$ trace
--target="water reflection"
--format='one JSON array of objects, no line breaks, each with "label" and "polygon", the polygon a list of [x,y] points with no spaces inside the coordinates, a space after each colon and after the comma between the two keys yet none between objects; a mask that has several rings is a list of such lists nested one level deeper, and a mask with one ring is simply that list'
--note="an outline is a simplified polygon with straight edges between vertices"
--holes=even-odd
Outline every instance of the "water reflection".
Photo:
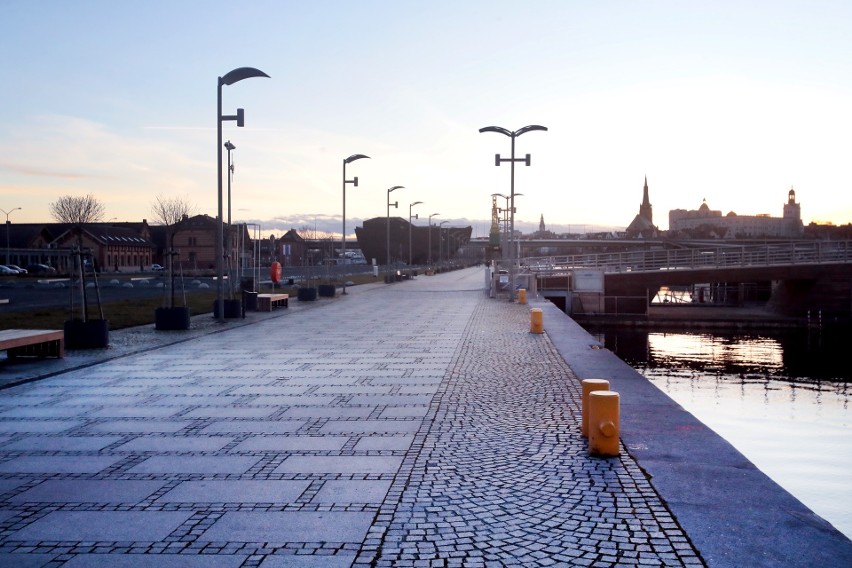
[{"label": "water reflection", "polygon": [[594,332],[603,343],[694,415],[734,445],[764,472],[847,535],[852,537],[852,477],[852,422],[849,411],[852,371],[842,336],[803,331],[774,334],[651,332],[635,330]]}]

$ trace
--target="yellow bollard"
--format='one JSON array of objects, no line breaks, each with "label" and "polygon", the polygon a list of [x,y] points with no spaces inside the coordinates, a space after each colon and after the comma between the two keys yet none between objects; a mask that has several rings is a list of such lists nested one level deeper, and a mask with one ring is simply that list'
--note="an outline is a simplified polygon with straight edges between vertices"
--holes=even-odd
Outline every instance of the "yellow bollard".
[{"label": "yellow bollard", "polygon": [[588,450],[590,455],[605,457],[614,457],[619,455],[619,430],[620,426],[619,413],[619,393],[612,391],[592,391],[589,396],[589,443]]},{"label": "yellow bollard", "polygon": [[539,334],[543,334],[543,310],[539,308],[531,308],[530,311],[530,333]]},{"label": "yellow bollard", "polygon": [[518,291],[518,303],[523,305],[527,303],[527,293],[526,289],[520,288]]},{"label": "yellow bollard", "polygon": [[587,439],[589,436],[589,394],[593,391],[609,391],[609,381],[604,379],[585,379],[581,381],[582,389],[582,404],[581,435]]}]

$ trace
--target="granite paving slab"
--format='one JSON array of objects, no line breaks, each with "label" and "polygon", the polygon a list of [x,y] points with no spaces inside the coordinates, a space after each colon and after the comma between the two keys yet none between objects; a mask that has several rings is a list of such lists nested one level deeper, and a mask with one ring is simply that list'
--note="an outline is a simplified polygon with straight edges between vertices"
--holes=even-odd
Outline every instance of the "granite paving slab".
[{"label": "granite paving slab", "polygon": [[319,542],[358,543],[362,542],[371,525],[374,514],[361,512],[227,512],[199,537],[205,541],[280,542]]},{"label": "granite paving slab", "polygon": [[311,482],[303,480],[205,480],[203,481],[184,481],[160,497],[157,501],[165,503],[267,503],[282,504],[294,502],[309,488]]},{"label": "granite paving slab", "polygon": [[123,541],[127,542],[140,541],[156,541],[164,539],[193,515],[189,512],[137,511],[53,511],[16,532],[11,536],[14,540],[25,541]]},{"label": "granite paving slab", "polygon": [[71,480],[47,480],[36,486],[12,497],[10,501],[15,502],[104,503],[136,503],[145,499],[158,490],[163,486],[163,481],[129,480],[89,480],[75,479]]}]

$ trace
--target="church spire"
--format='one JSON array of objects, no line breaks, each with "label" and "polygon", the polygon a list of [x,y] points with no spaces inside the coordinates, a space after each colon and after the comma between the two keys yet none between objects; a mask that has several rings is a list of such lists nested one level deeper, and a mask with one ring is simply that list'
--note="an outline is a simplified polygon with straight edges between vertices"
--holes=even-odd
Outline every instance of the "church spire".
[{"label": "church spire", "polygon": [[647,174],[645,177],[643,192],[643,200],[640,206],[639,215],[648,221],[649,224],[653,224],[652,206],[649,200],[649,192],[647,178]]}]

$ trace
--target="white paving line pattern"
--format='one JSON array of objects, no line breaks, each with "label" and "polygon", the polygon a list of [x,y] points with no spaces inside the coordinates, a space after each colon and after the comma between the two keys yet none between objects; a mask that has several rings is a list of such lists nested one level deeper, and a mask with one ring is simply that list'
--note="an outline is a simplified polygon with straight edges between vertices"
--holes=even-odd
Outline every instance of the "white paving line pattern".
[{"label": "white paving line pattern", "polygon": [[487,299],[480,290],[433,291],[426,277],[410,282],[360,293],[299,313],[264,321],[0,391],[0,567],[250,567],[447,566],[702,565],[699,558],[631,458],[589,459],[578,431],[578,384],[545,335],[527,334],[527,307]]}]

